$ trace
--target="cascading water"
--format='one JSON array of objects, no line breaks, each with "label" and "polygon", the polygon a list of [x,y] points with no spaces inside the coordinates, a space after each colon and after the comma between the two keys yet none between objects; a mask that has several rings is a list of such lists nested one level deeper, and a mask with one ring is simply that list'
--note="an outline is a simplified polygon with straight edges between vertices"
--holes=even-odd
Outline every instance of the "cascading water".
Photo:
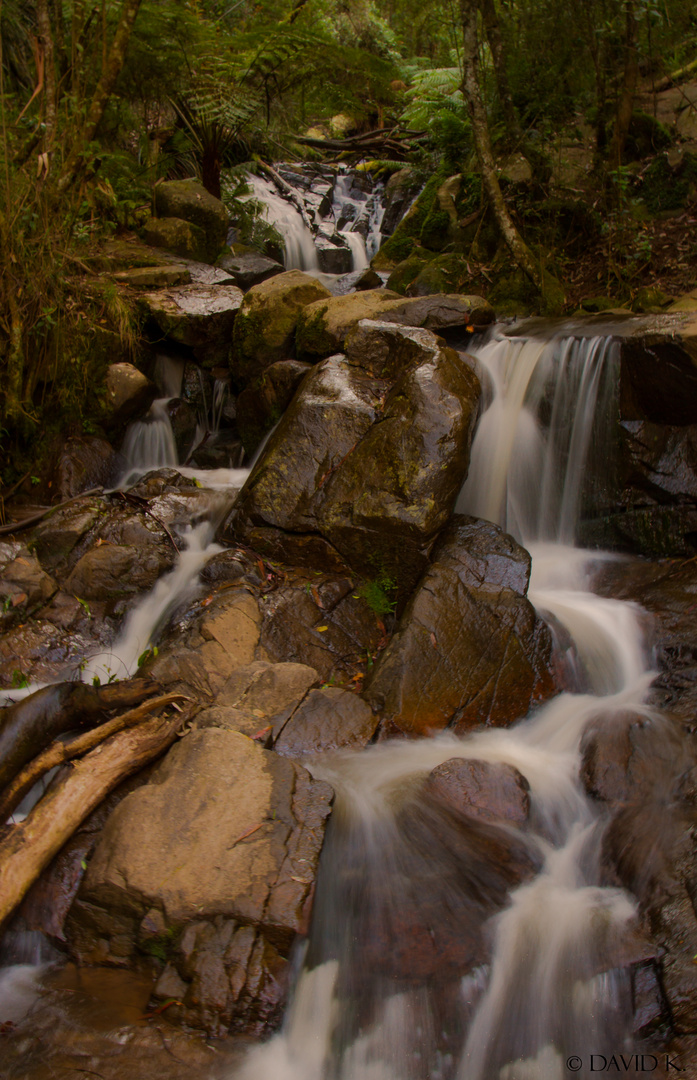
[{"label": "cascading water", "polygon": [[252,197],[264,205],[263,215],[268,222],[274,226],[283,239],[284,247],[284,265],[287,270],[298,269],[307,271],[319,269],[319,261],[313,235],[295,206],[281,196],[272,182],[250,173],[247,181],[252,190]]},{"label": "cascading water", "polygon": [[[590,722],[608,724],[629,707],[657,725],[662,721],[643,704],[651,678],[637,610],[631,605],[601,598],[590,592],[593,566],[608,557],[572,546],[592,450],[602,447],[614,375],[614,349],[609,338],[509,339],[496,335],[477,351],[477,363],[487,382],[488,403],[474,440],[471,471],[457,510],[490,518],[515,533],[533,554],[530,600],[565,628],[574,654],[578,685],[510,728],[481,730],[459,739],[448,733],[427,740],[380,744],[359,753],[345,752],[315,764],[312,772],[333,784],[337,798],[322,859],[311,933],[301,973],[282,1033],[252,1053],[235,1077],[248,1080],[564,1080],[567,1059],[576,1056],[580,1078],[590,1076],[588,1053],[625,1053],[631,1044],[631,979],[621,956],[634,927],[635,905],[624,891],[602,885],[600,855],[603,824],[579,782],[581,736]],[[452,758],[507,764],[519,770],[530,786],[531,813],[526,828],[452,818],[429,798],[425,781],[432,768]],[[531,870],[519,885],[510,872],[517,859]]]},{"label": "cascading water", "polygon": [[154,376],[161,396],[154,400],[145,417],[130,424],[126,432],[121,450],[124,465],[118,487],[125,488],[134,483],[138,477],[153,469],[176,466],[178,462],[177,448],[167,407],[169,400],[180,396],[185,364],[179,359],[161,355],[156,360]]}]

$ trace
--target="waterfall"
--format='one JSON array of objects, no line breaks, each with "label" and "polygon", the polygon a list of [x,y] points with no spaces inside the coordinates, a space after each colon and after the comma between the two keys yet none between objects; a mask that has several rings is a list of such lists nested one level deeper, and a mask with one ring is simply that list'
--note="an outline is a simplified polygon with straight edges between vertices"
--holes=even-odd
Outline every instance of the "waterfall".
[{"label": "waterfall", "polygon": [[154,378],[161,395],[153,401],[147,414],[142,419],[131,422],[126,431],[121,451],[124,462],[122,473],[117,486],[126,489],[149,470],[167,467],[176,467],[178,463],[178,454],[167,406],[170,400],[180,396],[184,371],[184,360],[159,354],[155,362]]},{"label": "waterfall", "polygon": [[[612,341],[604,338],[506,338],[496,332],[475,354],[486,390],[486,406],[474,438],[471,471],[458,502],[458,511],[491,518],[518,536],[533,553],[530,600],[566,628],[575,654],[578,685],[507,729],[483,729],[459,738],[446,732],[435,738],[379,744],[360,752],[342,752],[313,764],[313,773],[334,785],[336,802],[322,856],[311,933],[300,977],[281,1033],[252,1052],[233,1076],[240,1080],[565,1080],[567,1058],[578,1057],[580,1078],[590,1078],[589,1055],[627,1052],[630,1046],[631,986],[619,956],[636,917],[635,904],[621,889],[602,885],[600,859],[603,822],[579,781],[581,737],[589,721],[607,724],[629,708],[653,724],[662,722],[643,702],[652,678],[636,607],[596,596],[591,590],[592,569],[607,556],[580,550],[573,543],[592,456],[607,443],[616,359]],[[531,879],[511,888],[493,834],[477,823],[457,831],[424,795],[424,781],[434,766],[453,758],[505,763],[518,769],[530,786],[531,811],[528,828],[501,827],[509,843],[537,868]],[[442,949],[435,969],[424,962],[431,948]],[[461,965],[450,967],[453,950]]]},{"label": "waterfall", "polygon": [[281,196],[273,183],[259,176],[249,174],[247,182],[252,189],[252,197],[264,205],[263,215],[265,220],[275,228],[282,238],[284,246],[284,265],[286,270],[295,269],[310,271],[320,268],[313,235],[305,223],[298,209],[289,201]]}]

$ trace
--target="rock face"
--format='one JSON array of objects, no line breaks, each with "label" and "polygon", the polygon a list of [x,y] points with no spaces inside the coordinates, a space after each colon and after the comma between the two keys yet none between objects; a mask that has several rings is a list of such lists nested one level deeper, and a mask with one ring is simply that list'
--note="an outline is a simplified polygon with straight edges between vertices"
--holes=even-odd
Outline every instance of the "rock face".
[{"label": "rock face", "polygon": [[245,296],[237,318],[234,337],[234,358],[233,373],[238,382],[243,385],[258,377],[265,368],[276,361],[286,359],[293,354],[296,325],[301,311],[314,301],[327,300],[332,296],[328,290],[312,277],[296,269],[270,278],[251,288]]},{"label": "rock face", "polygon": [[331,356],[308,375],[240,496],[232,525],[236,534],[260,550],[279,552],[282,532],[312,540],[306,556],[296,543],[291,560],[323,559],[326,568],[337,558],[368,576],[388,575],[406,595],[426,565],[427,551],[448,517],[467,470],[471,435],[478,408],[480,384],[471,369],[429,332],[365,323],[352,339],[348,356]]},{"label": "rock face", "polygon": [[556,692],[550,668],[551,642],[548,630],[526,598],[531,559],[525,550],[493,524],[456,515],[440,538],[429,567],[405,611],[397,631],[378,664],[366,692],[369,702],[400,730],[411,735],[423,735],[451,725],[460,733],[479,724],[507,726],[526,714],[531,706]]},{"label": "rock face", "polygon": [[255,1033],[278,1020],[285,995],[288,952],[297,934],[306,930],[306,905],[310,896],[332,794],[328,785],[314,780],[299,766],[259,747],[239,732],[213,728],[192,732],[170,752],[149,783],[128,796],[111,815],[91,861],[67,927],[73,949],[83,961],[124,963],[138,951],[168,957],[155,995],[170,997],[176,985],[180,1018],[218,1034],[230,1029]]},{"label": "rock face", "polygon": [[237,400],[237,427],[245,450],[249,455],[254,452],[264,436],[279,420],[290,403],[298,387],[310,369],[310,365],[292,360],[283,360],[270,365],[255,382],[243,390]]},{"label": "rock face", "polygon": [[202,231],[205,238],[205,262],[214,262],[226,240],[229,220],[227,211],[221,201],[210,194],[196,179],[161,182],[155,186],[155,207],[159,217],[182,219]]}]

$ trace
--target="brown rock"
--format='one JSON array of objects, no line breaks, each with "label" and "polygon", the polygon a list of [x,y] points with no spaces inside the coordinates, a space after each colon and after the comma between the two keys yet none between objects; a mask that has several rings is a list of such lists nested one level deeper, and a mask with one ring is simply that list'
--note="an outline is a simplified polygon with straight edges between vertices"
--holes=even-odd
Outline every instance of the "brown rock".
[{"label": "brown rock", "polygon": [[436,767],[429,775],[425,789],[429,795],[448,804],[461,813],[486,821],[509,821],[517,825],[523,824],[528,818],[530,806],[529,785],[520,772],[512,766],[501,763],[494,764],[474,759],[453,758]]},{"label": "brown rock", "polygon": [[279,420],[285,411],[306,374],[311,369],[309,365],[291,360],[283,360],[270,365],[258,380],[242,391],[237,400],[237,425],[243,445],[247,454],[253,454],[264,436]]},{"label": "brown rock", "polygon": [[116,467],[116,455],[110,444],[103,439],[91,435],[67,439],[62,449],[53,473],[53,487],[60,501],[67,500],[89,489],[105,486],[114,478]]},{"label": "brown rock", "polygon": [[144,551],[131,547],[107,543],[89,550],[77,563],[65,583],[66,590],[84,599],[101,600],[129,596],[152,587],[168,564],[170,560],[163,560],[155,550]]},{"label": "brown rock", "polygon": [[129,363],[110,364],[106,378],[106,408],[108,422],[114,427],[120,426],[137,416],[144,413],[157,395],[157,388],[139,370]]},{"label": "brown rock", "polygon": [[139,941],[152,940],[153,913],[159,913],[166,929],[160,940],[177,975],[187,986],[181,1018],[218,1035],[229,1028],[259,1033],[264,1024],[278,1018],[284,995],[288,952],[298,932],[305,931],[308,905],[332,793],[328,785],[314,780],[299,766],[259,747],[239,732],[211,728],[192,732],[172,749],[149,783],[124,799],[108,820],[71,913],[67,929],[72,948],[81,959],[123,963],[133,955]]},{"label": "brown rock", "polygon": [[377,724],[377,719],[368,705],[354,694],[337,688],[330,687],[320,690],[312,690],[285,725],[274,745],[276,752],[288,757],[302,757],[349,747],[357,749],[366,746],[374,734]]},{"label": "brown rock", "polygon": [[367,691],[367,700],[406,733],[419,735],[451,725],[460,732],[482,723],[505,727],[526,714],[531,705],[550,696],[556,690],[549,666],[551,642],[548,630],[526,598],[530,564],[528,553],[494,524],[456,515],[439,540],[430,566],[405,611],[394,638],[381,657]]}]

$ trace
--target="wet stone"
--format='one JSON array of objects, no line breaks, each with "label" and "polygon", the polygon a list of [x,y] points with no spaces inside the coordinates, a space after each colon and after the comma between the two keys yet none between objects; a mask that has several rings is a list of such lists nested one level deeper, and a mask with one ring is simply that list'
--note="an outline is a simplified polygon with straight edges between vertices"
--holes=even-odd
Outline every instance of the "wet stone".
[{"label": "wet stone", "polygon": [[460,812],[485,821],[508,821],[517,825],[523,824],[528,818],[530,807],[529,784],[518,770],[507,764],[492,764],[485,761],[454,758],[436,767],[429,775],[425,789],[429,795],[448,804]]}]

